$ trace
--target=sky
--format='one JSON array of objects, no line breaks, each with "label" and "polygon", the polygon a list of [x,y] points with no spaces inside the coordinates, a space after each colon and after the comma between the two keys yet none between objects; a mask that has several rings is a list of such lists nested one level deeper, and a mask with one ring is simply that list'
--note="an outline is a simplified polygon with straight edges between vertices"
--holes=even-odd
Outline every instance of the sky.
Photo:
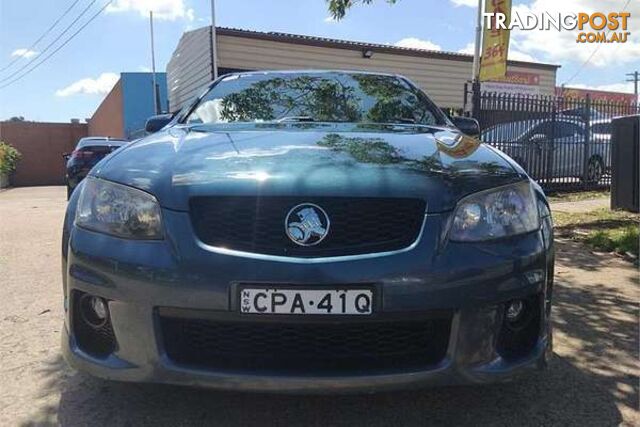
[{"label": "sky", "polygon": [[[210,24],[210,0],[114,0],[70,42],[46,60],[62,41],[92,17],[109,0],[0,0],[0,88],[0,114],[0,120],[22,115],[28,120],[65,122],[72,118],[89,118],[116,81],[120,72],[148,71],[151,67],[148,9],[153,6],[155,13],[156,70],[163,71],[183,32]],[[343,20],[336,22],[329,17],[325,0],[216,0],[216,22],[220,26],[263,31],[276,31],[455,52],[472,52],[477,0],[399,0],[394,6],[379,0],[370,5],[353,7]],[[625,82],[627,73],[640,69],[640,0],[513,0],[514,10],[539,12],[620,11],[628,2],[630,39],[626,44],[577,44],[574,32],[513,31],[509,59],[532,60],[561,65],[557,77],[557,85],[569,82],[569,86],[633,92],[633,84]],[[57,42],[46,48],[86,7],[86,13]],[[71,5],[70,11],[50,32],[37,41]],[[18,81],[11,81],[43,60],[41,65]]]}]

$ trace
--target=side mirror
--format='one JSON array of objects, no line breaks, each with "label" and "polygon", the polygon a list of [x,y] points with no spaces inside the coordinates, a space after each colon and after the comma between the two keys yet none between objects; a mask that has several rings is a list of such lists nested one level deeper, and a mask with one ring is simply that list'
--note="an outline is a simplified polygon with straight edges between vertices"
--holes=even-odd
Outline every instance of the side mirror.
[{"label": "side mirror", "polygon": [[149,133],[154,133],[160,130],[166,126],[173,118],[173,114],[162,114],[156,115],[148,118],[145,124],[145,131]]},{"label": "side mirror", "polygon": [[477,120],[473,118],[466,117],[460,116],[455,116],[450,118],[454,125],[463,133],[469,136],[476,137],[480,135],[480,126]]},{"label": "side mirror", "polygon": [[62,156],[65,161],[68,161],[71,155],[71,153],[65,152],[66,153],[62,153]]}]

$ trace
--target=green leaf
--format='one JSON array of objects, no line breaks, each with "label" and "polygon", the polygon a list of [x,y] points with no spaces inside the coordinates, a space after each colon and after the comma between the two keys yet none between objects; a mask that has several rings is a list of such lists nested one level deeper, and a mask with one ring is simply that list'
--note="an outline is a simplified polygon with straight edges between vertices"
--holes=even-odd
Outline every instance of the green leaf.
[{"label": "green leaf", "polygon": [[10,145],[0,141],[0,174],[8,174],[15,171],[16,166],[21,157],[21,155],[15,148]]},{"label": "green leaf", "polygon": [[[370,4],[375,0],[327,0],[329,12],[334,19],[339,20],[343,18],[346,14],[347,10],[356,4],[360,3],[363,4]],[[384,0],[389,4],[395,4],[398,0]]]}]

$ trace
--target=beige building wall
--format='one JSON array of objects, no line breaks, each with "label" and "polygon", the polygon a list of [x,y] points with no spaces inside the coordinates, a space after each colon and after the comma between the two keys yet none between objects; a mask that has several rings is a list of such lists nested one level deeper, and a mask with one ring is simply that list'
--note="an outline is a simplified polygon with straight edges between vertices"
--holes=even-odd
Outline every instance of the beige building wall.
[{"label": "beige building wall", "polygon": [[[464,84],[472,77],[472,58],[462,56],[458,59],[444,59],[377,52],[373,48],[373,57],[363,59],[362,50],[323,47],[223,35],[218,37],[218,55],[219,67],[255,70],[266,69],[336,69],[378,71],[404,75],[415,83],[429,95],[439,107],[463,108]],[[549,95],[554,94],[556,70],[521,66],[509,65],[508,70],[540,74],[540,93]]]},{"label": "beige building wall", "polygon": [[[472,56],[454,53],[400,48],[389,46],[279,33],[271,33],[223,28],[217,28],[217,56],[219,69],[230,70],[335,69],[373,71],[404,75],[430,95],[437,105],[444,108],[462,108],[464,103],[464,84],[472,78]],[[167,66],[170,107],[175,112],[200,93],[212,79],[211,27],[203,27],[183,34]],[[539,94],[554,95],[557,67],[553,65],[509,61],[508,71],[535,74],[539,77]],[[365,50],[370,50],[373,55],[369,58],[362,57]]]},{"label": "beige building wall", "polygon": [[186,104],[194,97],[199,95],[202,91],[213,79],[211,47],[211,26],[184,33],[181,38],[178,47],[167,65],[167,91],[170,102],[170,108],[174,110]]}]

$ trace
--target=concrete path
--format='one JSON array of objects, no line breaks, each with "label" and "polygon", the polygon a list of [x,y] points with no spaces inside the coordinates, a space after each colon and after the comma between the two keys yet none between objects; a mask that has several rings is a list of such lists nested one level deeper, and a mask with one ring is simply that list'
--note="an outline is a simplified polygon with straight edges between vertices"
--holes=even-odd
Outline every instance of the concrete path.
[{"label": "concrete path", "polygon": [[553,313],[555,355],[548,370],[508,384],[441,388],[407,392],[343,396],[291,396],[227,393],[180,387],[108,382],[86,376],[68,368],[60,356],[60,332],[63,320],[60,262],[61,225],[66,204],[64,187],[14,188],[0,193],[0,388],[0,426],[55,425],[85,425],[180,426],[201,425],[230,426],[415,426],[433,425],[452,426],[541,426],[545,425],[586,426],[640,425],[638,413],[638,271],[632,265],[609,255],[591,253],[577,243],[559,240]]},{"label": "concrete path", "polygon": [[552,202],[551,207],[552,211],[556,211],[568,213],[580,213],[592,211],[597,209],[606,208],[610,207],[610,197],[605,197],[603,198],[599,198],[586,200],[567,202]]}]

